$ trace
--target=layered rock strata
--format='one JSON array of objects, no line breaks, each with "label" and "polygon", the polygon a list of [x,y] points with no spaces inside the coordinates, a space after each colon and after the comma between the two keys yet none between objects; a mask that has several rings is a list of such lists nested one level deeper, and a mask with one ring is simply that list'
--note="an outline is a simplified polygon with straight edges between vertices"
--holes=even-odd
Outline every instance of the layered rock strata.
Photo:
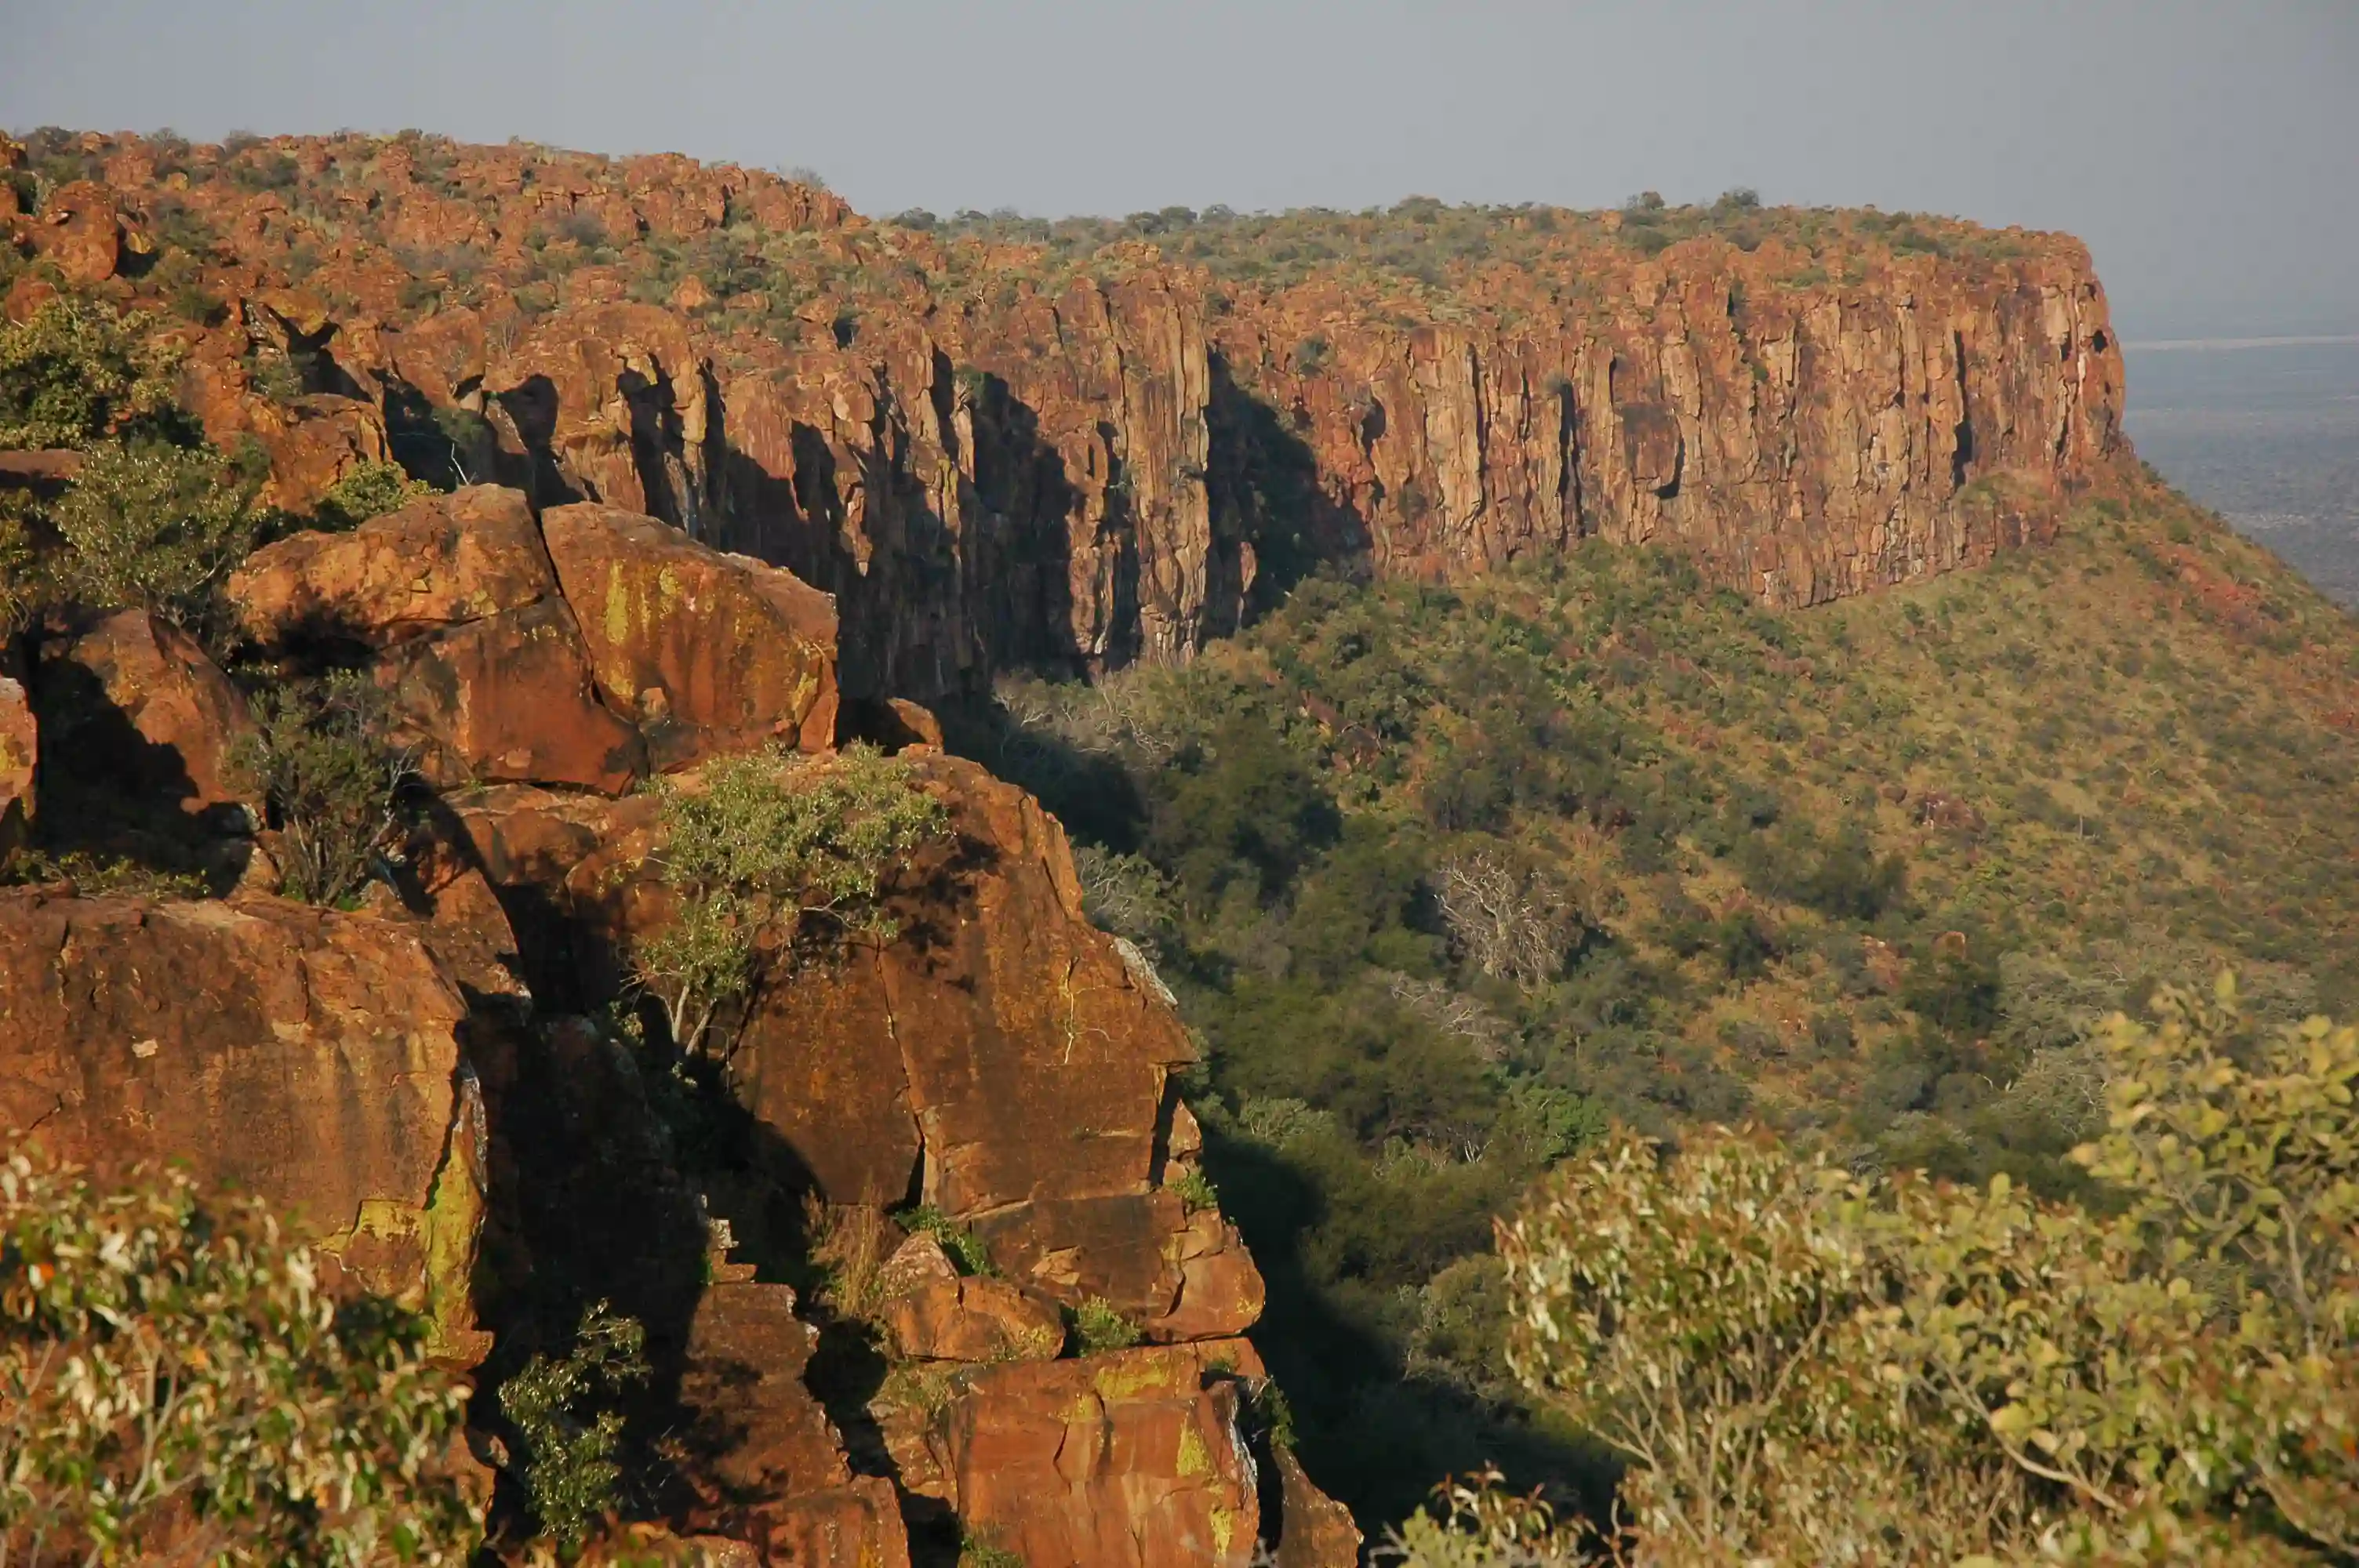
[{"label": "layered rock strata", "polygon": [[[960,241],[863,220],[821,191],[682,159],[603,160],[533,148],[288,137],[236,154],[193,148],[168,175],[147,143],[86,138],[103,179],[64,185],[12,222],[18,243],[85,287],[143,298],[136,265],[170,213],[199,212],[217,234],[203,266],[224,319],[190,330],[189,391],[217,440],[254,436],[273,458],[275,495],[299,507],[346,466],[384,453],[525,488],[543,506],[588,500],[651,514],[693,536],[782,565],[837,601],[846,696],[930,697],[976,689],[995,668],[1027,663],[1082,671],[1184,657],[1317,562],[1445,579],[1557,551],[1587,535],[1685,548],[1713,581],[1777,605],[1805,605],[1977,562],[2054,528],[2061,497],[2121,460],[2122,360],[2085,248],[2065,237],[1950,226],[1904,243],[1880,214],[1830,241],[1810,213],[1761,238],[1690,237],[1653,254],[1614,242],[1618,215],[1505,214],[1518,263],[1474,255],[1375,282],[1341,263],[1288,284],[1223,282],[1144,243],[1112,246],[1075,266],[1034,247]],[[263,395],[255,364],[298,366],[300,395]],[[266,161],[301,202],[255,186]],[[307,209],[341,214],[332,235]]]}]

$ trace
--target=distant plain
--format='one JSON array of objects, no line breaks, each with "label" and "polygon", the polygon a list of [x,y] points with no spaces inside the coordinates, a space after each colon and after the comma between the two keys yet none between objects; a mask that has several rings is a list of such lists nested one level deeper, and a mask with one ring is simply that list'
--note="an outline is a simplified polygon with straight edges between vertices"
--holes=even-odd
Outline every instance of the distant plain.
[{"label": "distant plain", "polygon": [[2140,454],[2177,488],[2224,515],[2237,530],[2274,551],[2339,603],[2359,608],[2359,337],[2335,341],[2285,341],[2220,340],[2127,345],[2128,404],[2125,425]]}]

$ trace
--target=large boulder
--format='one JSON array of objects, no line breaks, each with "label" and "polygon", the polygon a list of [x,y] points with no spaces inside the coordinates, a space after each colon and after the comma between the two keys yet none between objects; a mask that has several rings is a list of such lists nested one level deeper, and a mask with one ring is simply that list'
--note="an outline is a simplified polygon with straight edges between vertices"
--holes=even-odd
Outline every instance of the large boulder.
[{"label": "large boulder", "polygon": [[1196,1054],[1175,1013],[1129,967],[1113,939],[1088,925],[1063,830],[1030,796],[962,759],[916,757],[917,776],[949,806],[956,842],[931,851],[906,875],[892,904],[904,935],[889,946],[859,946],[766,992],[739,1042],[734,1062],[746,1104],[796,1152],[832,1202],[893,1205],[908,1194],[922,1149],[922,1196],[954,1217],[1045,1197],[1071,1199],[1147,1192],[1158,1165],[1158,1137],[1170,1074]]},{"label": "large boulder", "polygon": [[1075,1306],[1093,1299],[1105,1302],[1139,1325],[1147,1339],[1163,1342],[1216,1338],[1242,1334],[1258,1321],[1265,1303],[1265,1284],[1236,1231],[1212,1207],[1190,1212],[1178,1194],[1159,1191],[1079,1199],[1040,1199],[975,1217],[973,1227],[1005,1276],[1052,1299]]},{"label": "large boulder", "polygon": [[621,793],[643,772],[644,746],[635,728],[600,704],[580,634],[522,493],[493,487],[476,487],[427,498],[342,535],[302,533],[257,551],[231,579],[228,590],[245,633],[266,646],[297,653],[373,654],[377,682],[389,693],[402,737],[415,742],[427,777],[441,785],[480,781],[527,781]]},{"label": "large boulder", "polygon": [[456,625],[528,608],[558,594],[557,579],[521,492],[482,485],[421,500],[347,533],[300,532],[257,551],[232,576],[229,591],[245,630],[267,644],[308,638],[351,640],[376,651]]},{"label": "large boulder", "polygon": [[694,1315],[679,1395],[690,1423],[679,1444],[694,1472],[723,1504],[701,1510],[700,1525],[749,1536],[768,1549],[768,1561],[822,1568],[908,1568],[908,1544],[897,1498],[887,1481],[852,1474],[839,1434],[803,1380],[817,1333],[795,1314],[795,1292],[782,1284],[722,1280],[706,1288]]},{"label": "large boulder", "polygon": [[651,516],[584,503],[551,509],[543,519],[546,544],[566,596],[579,619],[601,695],[611,708],[638,723],[660,768],[680,768],[718,752],[742,751],[775,739],[810,752],[832,745],[836,720],[836,615],[832,600],[788,572],[745,557],[716,553]]},{"label": "large boulder", "polygon": [[240,803],[245,796],[231,753],[237,741],[255,728],[242,696],[199,643],[178,627],[141,609],[117,611],[76,625],[42,643],[34,686],[44,742],[44,781],[73,779],[167,802],[188,814],[201,816]]},{"label": "large boulder", "polygon": [[961,1275],[936,1238],[923,1233],[910,1237],[889,1259],[879,1274],[884,1325],[896,1348],[904,1359],[985,1363],[1054,1358],[1063,1348],[1067,1332],[1056,1308],[1003,1279]]},{"label": "large boulder", "polygon": [[947,1502],[967,1533],[1029,1563],[1090,1568],[1196,1568],[1252,1563],[1261,1542],[1258,1475],[1239,1425],[1245,1392],[1243,1379],[1262,1369],[1248,1342],[1233,1340],[1166,1347],[1145,1347],[1071,1360],[1017,1363],[975,1370],[961,1378],[940,1397],[889,1411],[885,1431],[907,1489]]},{"label": "large boulder", "polygon": [[432,1313],[441,1348],[456,1355],[480,1353],[469,1288],[484,1204],[477,1154],[484,1123],[460,1040],[469,1008],[449,972],[409,927],[264,898],[234,903],[68,897],[34,890],[0,892],[0,1130],[36,1135],[59,1155],[116,1173],[138,1162],[180,1162],[204,1186],[258,1194],[337,1257],[364,1285]]}]

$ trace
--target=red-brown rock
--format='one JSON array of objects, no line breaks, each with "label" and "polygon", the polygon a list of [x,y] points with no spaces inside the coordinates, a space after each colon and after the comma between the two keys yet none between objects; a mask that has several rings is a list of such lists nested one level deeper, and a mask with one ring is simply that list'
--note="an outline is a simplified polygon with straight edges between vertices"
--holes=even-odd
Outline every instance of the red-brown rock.
[{"label": "red-brown rock", "polygon": [[636,730],[602,706],[594,696],[572,615],[562,600],[549,600],[516,611],[468,622],[400,644],[379,663],[376,675],[402,721],[396,733],[417,745],[421,769],[431,783],[447,785],[480,781],[531,781],[620,794],[641,775],[646,750]]},{"label": "red-brown rock", "polygon": [[1240,1335],[1258,1320],[1265,1303],[1265,1284],[1236,1231],[1210,1207],[1189,1214],[1176,1194],[1160,1192],[1083,1199],[1047,1199],[993,1211],[972,1221],[997,1268],[1009,1278],[1071,1306],[1096,1297],[1140,1325],[1149,1340],[1168,1342]]},{"label": "red-brown rock", "polygon": [[908,1280],[888,1295],[882,1316],[900,1355],[909,1359],[987,1363],[1054,1358],[1062,1349],[1066,1335],[1057,1309],[1002,1279],[959,1276],[954,1270],[947,1273],[930,1272]]},{"label": "red-brown rock", "polygon": [[431,1311],[445,1349],[475,1352],[469,1282],[483,1204],[475,1152],[483,1110],[463,1066],[460,1034],[468,1009],[452,978],[410,928],[266,899],[235,904],[70,898],[35,891],[0,893],[0,1128],[34,1130],[58,1155],[116,1170],[138,1162],[181,1161],[204,1185],[257,1193],[325,1244],[369,1287]]},{"label": "red-brown rock", "polygon": [[1088,1568],[1148,1568],[1250,1563],[1257,1552],[1260,1521],[1256,1469],[1236,1426],[1244,1377],[1261,1369],[1250,1346],[1242,1340],[1125,1351],[1066,1361],[1015,1364],[974,1371],[937,1411],[897,1411],[886,1431],[908,1488],[949,1502],[967,1531],[1028,1563]]},{"label": "red-brown rock", "polygon": [[1348,1509],[1319,1489],[1305,1472],[1290,1447],[1273,1444],[1272,1460],[1280,1481],[1277,1547],[1272,1555],[1273,1568],[1354,1568],[1359,1563],[1363,1538]]},{"label": "red-brown rock", "polygon": [[231,754],[237,740],[255,728],[240,694],[192,637],[144,610],[124,610],[67,627],[42,644],[34,680],[34,701],[39,719],[44,792],[87,789],[209,819],[244,814],[237,805],[246,797]]},{"label": "red-brown rock", "polygon": [[94,181],[76,180],[54,190],[31,233],[36,254],[57,265],[69,284],[85,287],[105,282],[115,275],[123,249],[114,190]]},{"label": "red-brown rock", "polygon": [[500,487],[480,486],[423,499],[345,534],[300,532],[255,552],[231,578],[229,594],[247,632],[271,644],[306,636],[333,636],[382,651],[407,640],[539,604],[558,593],[558,580],[523,493]]},{"label": "red-brown rock", "polygon": [[746,1104],[786,1140],[832,1202],[893,1204],[906,1195],[921,1141],[924,1197],[951,1215],[965,1215],[1039,1197],[1082,1198],[1147,1192],[1169,1074],[1195,1054],[1175,1014],[1135,979],[1111,939],[1087,924],[1063,831],[1029,796],[961,759],[919,757],[919,776],[947,803],[962,847],[916,866],[894,908],[906,920],[904,939],[882,949],[861,946],[766,992],[734,1056]]},{"label": "red-brown rock", "polygon": [[716,752],[745,750],[777,739],[812,752],[832,744],[835,726],[835,614],[830,600],[786,572],[743,557],[721,555],[652,517],[584,503],[553,509],[542,519],[546,542],[564,592],[579,620],[597,684],[607,707],[638,723],[659,767],[682,767]]},{"label": "red-brown rock", "polygon": [[479,487],[425,500],[342,535],[303,533],[256,552],[231,579],[229,592],[249,633],[273,645],[356,643],[381,653],[375,676],[392,698],[402,737],[415,744],[429,780],[444,785],[477,781],[532,781],[620,793],[640,774],[645,749],[636,730],[599,703],[577,625],[520,493]]}]

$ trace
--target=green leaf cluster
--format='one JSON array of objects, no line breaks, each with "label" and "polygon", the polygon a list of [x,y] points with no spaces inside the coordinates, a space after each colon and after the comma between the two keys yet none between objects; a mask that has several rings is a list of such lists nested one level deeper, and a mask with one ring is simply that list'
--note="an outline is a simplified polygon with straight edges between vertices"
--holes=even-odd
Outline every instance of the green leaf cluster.
[{"label": "green leaf cluster", "polygon": [[1549,1180],[1500,1237],[1513,1303],[1509,1361],[1527,1383],[1630,1463],[1619,1500],[1644,1560],[1788,1562],[2110,1559],[2164,1541],[2201,1561],[2332,1561],[2359,1547],[2359,1031],[2319,1020],[2267,1029],[2244,1017],[2224,979],[2213,1001],[2169,992],[2153,1026],[2114,1016],[2095,1041],[2109,1073],[2107,1130],[2074,1154],[2104,1186],[2104,1210],[2040,1201],[2001,1173],[1981,1186],[1855,1173],[1754,1132],[1699,1131],[1672,1156],[1626,1130]]},{"label": "green leaf cluster", "polygon": [[464,1564],[478,1544],[480,1506],[451,1463],[468,1390],[426,1358],[425,1322],[376,1298],[340,1299],[324,1288],[321,1259],[286,1238],[259,1200],[205,1202],[183,1172],[142,1172],[120,1189],[21,1145],[0,1161],[0,1559],[35,1563],[145,1561],[168,1548],[174,1561],[212,1564]]},{"label": "green leaf cluster", "polygon": [[531,1508],[543,1530],[568,1555],[575,1552],[622,1501],[625,1476],[619,1458],[625,1422],[614,1400],[649,1378],[643,1327],[637,1320],[616,1314],[603,1300],[584,1309],[572,1348],[560,1359],[539,1353],[499,1386],[498,1403],[524,1445],[520,1469]]},{"label": "green leaf cluster", "polygon": [[318,680],[291,681],[265,687],[250,700],[256,729],[233,742],[229,760],[264,806],[269,824],[280,831],[280,891],[290,898],[329,906],[345,906],[361,892],[402,825],[403,792],[416,775],[411,758],[384,741],[383,697],[364,674],[337,671]]}]

